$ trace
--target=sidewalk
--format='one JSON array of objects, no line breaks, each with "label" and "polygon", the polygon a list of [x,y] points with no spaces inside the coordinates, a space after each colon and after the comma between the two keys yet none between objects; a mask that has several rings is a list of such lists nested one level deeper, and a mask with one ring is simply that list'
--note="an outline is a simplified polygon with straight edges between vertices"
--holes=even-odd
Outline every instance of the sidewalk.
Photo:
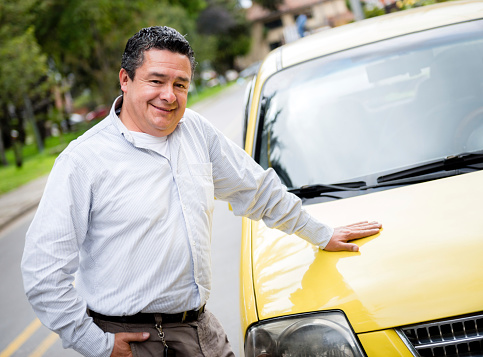
[{"label": "sidewalk", "polygon": [[48,175],[41,177],[3,195],[0,195],[0,231],[11,222],[29,210],[37,206],[42,195],[47,179]]}]

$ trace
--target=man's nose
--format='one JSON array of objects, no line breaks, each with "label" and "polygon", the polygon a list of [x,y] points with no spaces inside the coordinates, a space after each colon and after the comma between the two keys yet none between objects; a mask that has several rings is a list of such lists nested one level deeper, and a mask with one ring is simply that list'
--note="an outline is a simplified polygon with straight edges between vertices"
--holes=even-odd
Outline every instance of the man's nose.
[{"label": "man's nose", "polygon": [[160,98],[163,100],[164,100],[169,103],[174,103],[176,100],[176,95],[175,95],[173,87],[171,85],[167,85],[165,86],[164,86],[160,94]]}]

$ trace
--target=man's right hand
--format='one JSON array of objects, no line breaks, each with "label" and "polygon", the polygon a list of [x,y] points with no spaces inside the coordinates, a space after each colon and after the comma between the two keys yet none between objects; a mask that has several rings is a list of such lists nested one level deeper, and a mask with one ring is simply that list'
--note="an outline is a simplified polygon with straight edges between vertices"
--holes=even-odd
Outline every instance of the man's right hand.
[{"label": "man's right hand", "polygon": [[355,244],[347,242],[352,240],[366,237],[380,233],[382,226],[379,222],[369,222],[366,221],[335,228],[333,235],[324,250],[329,251],[343,251],[341,250],[357,252],[360,248]]},{"label": "man's right hand", "polygon": [[119,333],[115,334],[115,341],[113,350],[110,357],[133,357],[130,346],[129,342],[143,342],[149,338],[150,334],[146,332],[141,332],[137,333]]}]

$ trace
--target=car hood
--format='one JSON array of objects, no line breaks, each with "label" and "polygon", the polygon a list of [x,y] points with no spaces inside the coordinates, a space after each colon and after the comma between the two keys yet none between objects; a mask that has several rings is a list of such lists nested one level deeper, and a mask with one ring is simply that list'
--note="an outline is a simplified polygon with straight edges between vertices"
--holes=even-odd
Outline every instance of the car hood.
[{"label": "car hood", "polygon": [[277,230],[267,228],[262,222],[252,224],[252,251],[254,286],[259,319],[313,311],[339,309],[344,311],[356,332],[367,332],[483,310],[483,173],[481,171],[331,202],[304,206],[306,210],[323,222],[333,226],[338,226],[365,220],[376,220],[384,224],[381,233],[375,236],[354,241],[361,247],[359,252],[325,252],[293,235],[287,235]]}]

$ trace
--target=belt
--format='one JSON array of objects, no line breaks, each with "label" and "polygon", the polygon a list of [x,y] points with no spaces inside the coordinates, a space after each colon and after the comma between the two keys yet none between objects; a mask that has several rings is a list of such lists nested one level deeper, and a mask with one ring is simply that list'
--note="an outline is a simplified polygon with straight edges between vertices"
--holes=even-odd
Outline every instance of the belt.
[{"label": "belt", "polygon": [[179,313],[174,314],[156,313],[138,313],[134,315],[126,316],[107,316],[88,309],[88,315],[91,317],[106,321],[121,323],[143,324],[147,324],[156,323],[155,319],[155,315],[161,315],[162,323],[185,323],[197,321],[204,312],[206,306],[202,306],[200,309],[196,310],[187,311]]}]

